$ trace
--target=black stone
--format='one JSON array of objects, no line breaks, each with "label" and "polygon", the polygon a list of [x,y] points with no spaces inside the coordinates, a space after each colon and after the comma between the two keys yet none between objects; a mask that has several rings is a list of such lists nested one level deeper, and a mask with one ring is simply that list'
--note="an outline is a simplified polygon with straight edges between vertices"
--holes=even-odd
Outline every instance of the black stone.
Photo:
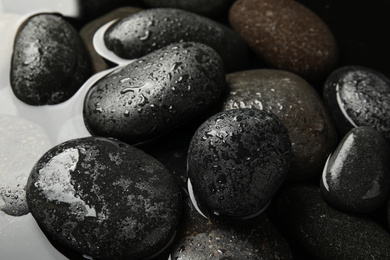
[{"label": "black stone", "polygon": [[238,109],[221,112],[211,117],[200,126],[192,138],[188,154],[188,177],[192,184],[194,193],[201,204],[215,214],[230,218],[249,217],[260,212],[270,201],[284,180],[290,166],[291,154],[291,143],[286,129],[277,117],[273,114],[255,109]]},{"label": "black stone", "polygon": [[91,67],[89,57],[85,47],[78,33],[62,16],[58,15],[42,13],[33,16],[27,19],[21,26],[16,36],[15,41],[11,64],[10,80],[12,89],[17,98],[26,103],[32,105],[37,105],[56,104],[64,101],[70,98],[82,85],[89,77],[91,73]]},{"label": "black stone", "polygon": [[50,149],[37,163],[32,170],[26,188],[28,206],[32,214],[44,232],[51,236],[55,240],[84,255],[100,259],[143,259],[156,253],[163,249],[173,236],[180,216],[182,200],[180,192],[174,178],[161,163],[138,149],[113,139],[92,137],[68,141]]},{"label": "black stone", "polygon": [[354,127],[361,126],[369,126],[383,133],[386,139],[390,140],[390,79],[378,72],[368,68],[356,66],[346,66],[334,71],[326,80],[323,92],[324,100],[325,104],[334,120],[335,124],[340,136],[343,136]]},{"label": "black stone", "polygon": [[216,52],[208,46],[197,43],[181,43],[171,45],[156,51],[124,67],[119,68],[96,83],[87,93],[84,105],[84,120],[89,131],[93,134],[101,136],[110,136],[131,143],[140,143],[154,138],[202,114],[214,103],[219,99],[225,86],[225,75],[220,58]]},{"label": "black stone", "polygon": [[390,259],[390,235],[384,228],[372,220],[361,216],[340,211],[326,203],[317,186],[299,184],[285,187],[282,191],[278,200],[278,208],[279,216],[287,230],[291,233],[295,240],[304,246],[313,256],[311,259],[321,259],[325,260],[332,259]]},{"label": "black stone", "polygon": [[378,209],[386,203],[390,189],[390,151],[387,143],[383,135],[372,128],[363,126],[351,130],[342,140],[335,151],[330,157],[324,169],[321,184],[321,190],[327,202],[341,210],[356,212],[370,212]]},{"label": "black stone", "polygon": [[231,29],[210,19],[182,10],[170,8],[157,8],[142,11],[122,19],[114,24],[105,32],[104,39],[106,46],[120,57],[131,59],[139,58],[153,51],[161,48],[173,43],[190,41],[203,43],[213,48],[221,57],[226,71],[235,71],[243,69],[247,65],[248,53],[248,48],[245,42]]}]

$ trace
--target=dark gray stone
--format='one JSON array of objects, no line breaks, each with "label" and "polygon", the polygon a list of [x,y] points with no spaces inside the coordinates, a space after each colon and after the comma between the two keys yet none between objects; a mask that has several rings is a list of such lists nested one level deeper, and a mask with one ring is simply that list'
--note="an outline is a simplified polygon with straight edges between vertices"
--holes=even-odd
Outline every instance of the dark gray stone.
[{"label": "dark gray stone", "polygon": [[221,112],[211,117],[202,124],[195,133],[191,141],[188,156],[188,177],[192,184],[194,193],[198,198],[200,203],[213,213],[221,216],[235,218],[248,217],[258,213],[268,204],[284,180],[290,166],[291,154],[291,143],[286,129],[277,117],[273,114],[255,109],[237,109]]},{"label": "dark gray stone", "polygon": [[202,114],[214,103],[219,99],[225,87],[225,75],[221,61],[217,53],[208,46],[197,43],[181,43],[171,45],[156,51],[124,67],[119,68],[96,83],[87,93],[84,106],[84,119],[87,127],[92,134],[102,136],[110,136],[131,143],[140,143],[154,138]]},{"label": "dark gray stone", "polygon": [[279,216],[288,231],[289,230],[295,241],[300,243],[313,255],[313,259],[327,260],[332,259],[348,260],[353,259],[390,259],[390,235],[384,228],[372,220],[364,217],[340,211],[326,203],[317,186],[299,184],[285,187],[282,191],[278,200],[278,208]]},{"label": "dark gray stone", "polygon": [[182,10],[170,8],[157,8],[142,11],[122,19],[111,26],[105,33],[104,40],[107,47],[122,58],[133,59],[141,57],[151,52],[173,43],[184,42],[198,42],[211,46],[221,57],[226,71],[237,71],[246,67],[248,56],[248,49],[245,42],[231,29],[210,19]]},{"label": "dark gray stone", "polygon": [[12,55],[10,79],[12,89],[17,98],[30,105],[37,105],[56,104],[64,101],[70,98],[83,84],[90,77],[90,61],[85,47],[77,31],[64,19],[60,15],[48,14],[44,13],[35,15],[27,19],[21,26],[15,38],[14,50]]},{"label": "dark gray stone", "polygon": [[390,151],[386,141],[382,134],[370,127],[362,127],[353,129],[342,139],[334,153],[330,157],[324,169],[321,184],[321,190],[327,202],[341,210],[356,212],[370,212],[378,209],[386,203],[390,189]]},{"label": "dark gray stone", "polygon": [[180,192],[174,178],[161,163],[138,149],[113,139],[92,137],[68,141],[50,149],[37,163],[31,172],[26,188],[27,203],[33,216],[43,230],[53,239],[84,255],[100,259],[143,259],[156,253],[165,247],[175,233],[181,210],[182,201]]},{"label": "dark gray stone", "polygon": [[323,90],[324,102],[332,116],[340,136],[343,136],[354,127],[361,126],[369,126],[383,133],[387,140],[390,140],[390,79],[384,75],[378,72],[368,68],[357,66],[347,66],[338,69],[331,73],[327,79]]}]

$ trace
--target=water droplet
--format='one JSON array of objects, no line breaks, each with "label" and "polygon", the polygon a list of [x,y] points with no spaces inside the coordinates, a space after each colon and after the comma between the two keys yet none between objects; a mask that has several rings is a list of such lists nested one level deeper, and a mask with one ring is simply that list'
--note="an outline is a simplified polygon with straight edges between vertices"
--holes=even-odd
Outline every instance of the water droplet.
[{"label": "water droplet", "polygon": [[171,107],[170,105],[168,109],[169,113],[173,114],[173,115],[177,113],[177,111],[171,104]]},{"label": "water droplet", "polygon": [[172,65],[171,70],[172,71],[173,71],[179,68],[180,66],[181,64],[182,66],[182,62],[176,62]]},{"label": "water droplet", "polygon": [[150,32],[148,30],[144,32],[146,33],[142,36],[138,38],[141,39],[139,40],[143,41],[147,40],[149,38],[150,34]]},{"label": "water droplet", "polygon": [[129,117],[130,113],[127,109],[124,113],[125,118],[126,117]]},{"label": "water droplet", "polygon": [[133,88],[129,87],[125,88],[120,91],[120,94],[125,94],[129,92],[134,92]]},{"label": "water droplet", "polygon": [[140,96],[140,100],[138,104],[139,106],[143,106],[149,102],[147,98],[141,93]]},{"label": "water droplet", "polygon": [[128,77],[122,79],[121,78],[120,83],[123,83],[128,81],[131,79]]}]

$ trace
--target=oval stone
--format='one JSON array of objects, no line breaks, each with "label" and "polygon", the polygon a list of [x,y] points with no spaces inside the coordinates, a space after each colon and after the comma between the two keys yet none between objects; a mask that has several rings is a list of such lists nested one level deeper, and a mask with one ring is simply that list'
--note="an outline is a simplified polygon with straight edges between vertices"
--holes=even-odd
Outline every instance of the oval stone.
[{"label": "oval stone", "polygon": [[122,19],[114,24],[105,32],[104,39],[106,46],[120,57],[130,59],[139,58],[151,52],[173,43],[183,42],[199,42],[210,46],[221,56],[224,66],[227,71],[235,71],[243,69],[246,66],[248,58],[248,49],[246,44],[237,33],[225,26],[207,18],[183,10],[170,8],[156,8],[142,11]]},{"label": "oval stone", "polygon": [[62,16],[58,15],[42,13],[33,16],[27,19],[21,26],[15,38],[14,49],[12,56],[10,79],[12,89],[17,98],[26,103],[32,105],[58,104],[70,98],[82,85],[89,78],[91,69],[90,62],[86,49],[78,33]]},{"label": "oval stone", "polygon": [[323,93],[325,105],[333,118],[340,136],[343,136],[354,127],[361,126],[369,126],[383,133],[386,139],[390,141],[390,79],[381,73],[365,67],[355,66],[346,66],[336,70],[330,74],[325,83]]},{"label": "oval stone", "polygon": [[84,106],[84,119],[87,127],[92,134],[113,137],[131,143],[143,142],[154,138],[203,113],[214,103],[219,99],[225,87],[225,75],[221,61],[217,53],[211,48],[205,45],[197,43],[181,43],[171,45],[156,51],[124,67],[120,67],[102,79],[92,86],[86,96]]},{"label": "oval stone", "polygon": [[222,99],[221,110],[228,110],[242,108],[252,108],[271,112],[277,115],[288,131],[292,145],[292,156],[290,169],[286,179],[295,180],[309,179],[318,176],[322,170],[328,156],[337,144],[337,136],[335,128],[330,118],[320,97],[314,88],[310,85],[302,78],[295,74],[281,70],[275,70],[259,69],[232,73],[227,75],[227,86],[228,90]]},{"label": "oval stone", "polygon": [[32,170],[26,188],[28,205],[32,214],[44,232],[53,239],[86,256],[101,259],[142,259],[157,253],[164,248],[174,235],[180,214],[182,201],[180,192],[174,178],[161,163],[138,149],[113,139],[93,137],[74,139],[53,147],[39,160]]},{"label": "oval stone", "polygon": [[333,69],[337,62],[338,58],[338,50],[336,42],[331,32],[321,19],[311,11],[296,1],[288,0],[237,0],[230,9],[229,18],[231,27],[241,35],[256,54],[270,65],[277,68],[291,71],[300,75],[307,79],[319,79],[325,76]]},{"label": "oval stone", "polygon": [[187,167],[188,177],[193,187],[193,192],[201,204],[214,214],[230,218],[250,217],[262,211],[268,204],[284,180],[290,166],[291,150],[291,144],[287,131],[281,122],[274,114],[254,109],[237,109],[218,113],[208,119],[197,129],[190,143]]},{"label": "oval stone", "polygon": [[282,191],[278,200],[278,210],[279,216],[285,227],[291,234],[294,240],[300,243],[309,252],[313,255],[310,259],[318,259],[322,260],[335,259],[390,259],[390,235],[382,226],[370,219],[353,214],[345,213],[340,211],[326,203],[317,186],[299,184],[285,187]]},{"label": "oval stone", "polygon": [[322,175],[321,190],[327,202],[341,210],[364,213],[376,210],[386,203],[390,189],[390,150],[386,141],[382,134],[370,127],[361,126],[353,129],[343,138],[335,151],[329,158]]}]

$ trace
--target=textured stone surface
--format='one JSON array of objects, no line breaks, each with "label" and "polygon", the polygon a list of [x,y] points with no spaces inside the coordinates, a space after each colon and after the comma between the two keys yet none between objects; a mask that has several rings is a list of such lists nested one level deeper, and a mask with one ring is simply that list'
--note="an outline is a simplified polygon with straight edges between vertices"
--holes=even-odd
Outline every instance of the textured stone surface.
[{"label": "textured stone surface", "polygon": [[196,131],[191,141],[188,156],[188,164],[187,168],[188,176],[192,184],[194,193],[201,204],[216,215],[235,218],[251,216],[261,211],[270,201],[284,180],[290,166],[291,152],[291,145],[289,137],[285,128],[278,118],[273,114],[255,109],[237,109],[221,112],[209,118]]},{"label": "textured stone surface", "polygon": [[27,205],[25,193],[25,186],[32,167],[36,162],[51,146],[49,139],[44,129],[38,125],[22,118],[14,116],[0,115],[0,204],[0,210],[9,215],[20,216],[29,213]]},{"label": "textured stone surface", "polygon": [[325,105],[333,118],[340,136],[343,136],[354,127],[361,126],[369,126],[383,133],[386,139],[390,140],[390,79],[384,75],[368,68],[357,66],[346,66],[336,70],[330,74],[325,83],[323,93]]},{"label": "textured stone surface", "polygon": [[75,139],[61,144],[51,149],[40,159],[32,170],[26,188],[28,205],[32,214],[44,231],[55,240],[77,251],[81,254],[101,259],[143,259],[160,251],[169,242],[175,231],[180,216],[182,199],[174,178],[161,163],[143,152],[126,144],[112,139],[90,137],[81,139]]},{"label": "textured stone surface", "polygon": [[171,45],[156,51],[124,67],[119,68],[98,82],[91,88],[86,96],[84,107],[84,117],[86,125],[90,132],[96,135],[114,137],[130,143],[137,143],[149,140],[167,132],[173,128],[202,114],[214,103],[219,99],[225,87],[225,75],[221,61],[217,53],[208,46],[197,43],[181,43]]},{"label": "textured stone surface", "polygon": [[310,179],[319,175],[329,154],[337,144],[337,136],[335,128],[326,110],[322,100],[312,86],[307,83],[304,79],[292,73],[281,70],[272,70],[261,69],[232,73],[227,75],[227,86],[228,90],[222,100],[221,110],[227,110],[241,108],[253,108],[271,112],[278,116],[288,131],[292,145],[292,161],[287,179],[294,180]]},{"label": "textured stone surface", "polygon": [[210,19],[182,10],[170,8],[156,8],[142,11],[121,20],[111,26],[105,33],[104,40],[107,47],[119,56],[123,58],[133,59],[141,57],[151,52],[171,44],[186,41],[198,42],[211,46],[221,57],[226,71],[237,71],[246,67],[248,56],[247,44],[231,29]]},{"label": "textured stone surface", "polygon": [[285,187],[282,192],[278,201],[278,208],[279,216],[284,223],[286,228],[291,232],[296,241],[300,243],[313,255],[313,259],[388,259],[390,258],[390,235],[384,228],[375,222],[367,218],[342,212],[327,204],[321,194],[318,186],[298,185]]},{"label": "textured stone surface", "polygon": [[49,14],[44,13],[35,15],[27,19],[21,26],[16,36],[13,54],[12,54],[10,79],[12,88],[15,95],[24,102],[31,105],[57,104],[70,98],[82,85],[87,80],[90,75],[90,61],[84,45],[77,31],[59,15]]},{"label": "textured stone surface", "polygon": [[321,185],[321,190],[327,202],[341,210],[356,212],[368,212],[376,210],[386,203],[390,189],[390,151],[386,140],[382,134],[370,127],[362,127],[353,129],[342,139],[337,148],[330,157],[324,169]]},{"label": "textured stone surface", "polygon": [[329,29],[317,15],[302,5],[295,1],[289,0],[237,0],[230,9],[229,20],[234,30],[238,32],[246,41],[254,52],[272,66],[294,72],[308,79],[318,79],[327,75],[334,67],[337,63],[338,57],[338,50],[336,42],[332,34]]},{"label": "textured stone surface", "polygon": [[85,44],[90,56],[92,64],[92,72],[95,73],[102,71],[108,68],[109,66],[104,60],[96,51],[93,45],[93,39],[94,35],[99,28],[105,24],[111,21],[116,19],[125,17],[131,14],[141,11],[143,9],[132,7],[123,7],[114,10],[94,20],[83,26],[80,31],[80,35]]},{"label": "textured stone surface", "polygon": [[206,16],[214,17],[224,13],[224,12],[228,12],[229,5],[235,0],[216,0],[212,1],[206,0],[151,0],[142,0],[144,3],[153,8],[164,7],[168,7],[182,9],[191,12]]}]

